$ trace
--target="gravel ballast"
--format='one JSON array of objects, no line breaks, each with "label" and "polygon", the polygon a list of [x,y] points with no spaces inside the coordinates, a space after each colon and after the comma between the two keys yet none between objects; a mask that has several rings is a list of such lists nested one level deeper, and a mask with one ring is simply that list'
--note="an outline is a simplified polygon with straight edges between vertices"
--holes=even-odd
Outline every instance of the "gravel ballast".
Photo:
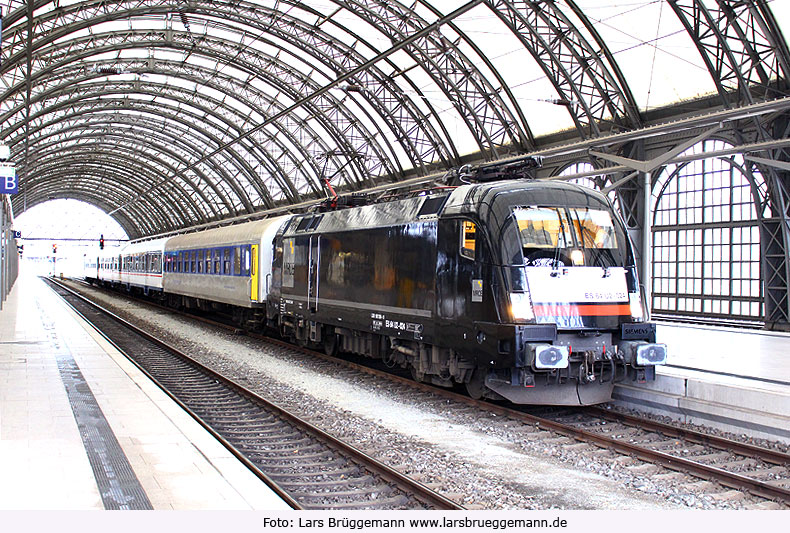
[{"label": "gravel ballast", "polygon": [[274,402],[305,417],[318,426],[472,509],[663,509],[696,508],[723,509],[744,508],[739,498],[718,498],[708,495],[696,479],[656,468],[593,446],[576,444],[570,449],[560,436],[502,420],[496,414],[444,408],[445,400],[428,393],[405,393],[379,378],[358,374],[284,348],[239,335],[124,298],[79,286],[109,309],[186,352],[194,358]]}]

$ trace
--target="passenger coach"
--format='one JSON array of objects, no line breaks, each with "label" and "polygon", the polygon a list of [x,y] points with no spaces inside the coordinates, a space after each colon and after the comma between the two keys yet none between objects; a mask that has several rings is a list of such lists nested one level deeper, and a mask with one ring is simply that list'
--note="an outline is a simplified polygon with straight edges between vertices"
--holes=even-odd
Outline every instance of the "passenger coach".
[{"label": "passenger coach", "polygon": [[167,239],[154,240],[131,244],[125,247],[120,255],[120,265],[119,282],[127,289],[134,287],[139,288],[146,294],[152,291],[157,292],[162,292],[162,266],[164,246]]},{"label": "passenger coach", "polygon": [[189,308],[211,309],[214,302],[238,307],[234,311],[237,318],[247,321],[256,320],[261,321],[266,317],[249,311],[265,305],[271,284],[272,244],[277,230],[290,216],[267,219],[177,236],[168,239],[164,249],[164,284],[171,303]]}]

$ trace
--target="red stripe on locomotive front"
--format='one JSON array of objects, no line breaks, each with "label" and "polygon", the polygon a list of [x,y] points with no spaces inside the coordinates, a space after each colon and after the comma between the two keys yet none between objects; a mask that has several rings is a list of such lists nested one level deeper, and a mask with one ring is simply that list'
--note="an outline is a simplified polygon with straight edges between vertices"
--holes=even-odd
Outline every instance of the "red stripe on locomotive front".
[{"label": "red stripe on locomotive front", "polygon": [[620,304],[537,304],[533,306],[535,315],[544,317],[595,316],[630,316],[630,305],[625,302]]}]

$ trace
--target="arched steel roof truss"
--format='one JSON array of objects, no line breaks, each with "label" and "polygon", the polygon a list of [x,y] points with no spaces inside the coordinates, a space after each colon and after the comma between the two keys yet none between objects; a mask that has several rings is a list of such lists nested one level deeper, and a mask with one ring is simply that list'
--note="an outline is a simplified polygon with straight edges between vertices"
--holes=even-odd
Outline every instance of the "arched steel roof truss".
[{"label": "arched steel roof truss", "polygon": [[[674,116],[668,109],[656,120],[639,109],[617,57],[579,0],[474,0],[451,9],[427,0],[328,0],[319,5],[292,0],[88,0],[70,2],[9,0],[0,4],[4,9],[1,59],[0,140],[10,146],[22,191],[12,199],[17,214],[50,198],[70,197],[86,200],[111,213],[133,238],[273,209],[283,210],[327,194],[327,185],[351,191],[437,173],[471,161],[488,161],[551,149],[552,143],[602,140],[601,149],[615,157],[645,158],[645,138],[629,136],[627,142],[605,141],[611,135],[633,133]],[[698,105],[732,109],[787,97],[790,51],[766,0],[664,0],[696,49],[717,94]],[[757,198],[767,254],[779,259],[767,262],[766,309],[790,322],[790,158],[783,144],[747,156],[746,174],[759,170],[766,183]],[[515,43],[521,61],[535,61],[574,129],[550,138],[539,137],[502,61],[488,55],[474,25],[454,15],[475,16]],[[790,132],[790,120],[785,113],[747,117],[731,133],[737,146],[786,138]],[[627,222],[638,226],[641,183],[622,174],[599,179],[599,185],[615,188]]]}]

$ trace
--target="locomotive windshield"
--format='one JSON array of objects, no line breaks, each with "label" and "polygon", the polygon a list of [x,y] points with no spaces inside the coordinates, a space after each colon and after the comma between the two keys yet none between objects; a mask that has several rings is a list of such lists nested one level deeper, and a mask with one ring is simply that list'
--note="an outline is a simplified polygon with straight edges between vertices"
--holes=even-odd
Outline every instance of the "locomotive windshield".
[{"label": "locomotive windshield", "polygon": [[616,225],[608,211],[588,208],[546,207],[531,206],[533,207],[517,207],[512,210],[517,222],[526,266],[593,266],[602,267],[623,266],[625,253],[625,237]]}]

